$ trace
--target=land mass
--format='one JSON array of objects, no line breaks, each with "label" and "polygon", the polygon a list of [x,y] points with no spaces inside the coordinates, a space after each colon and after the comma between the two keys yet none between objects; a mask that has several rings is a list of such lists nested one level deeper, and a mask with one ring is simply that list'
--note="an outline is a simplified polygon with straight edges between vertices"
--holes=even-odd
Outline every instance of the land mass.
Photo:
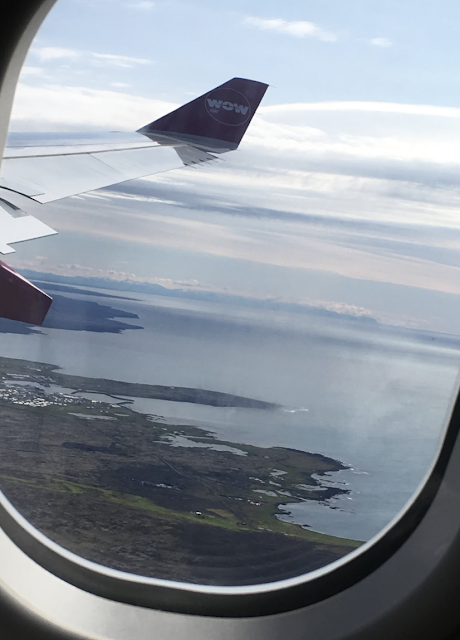
[{"label": "land mass", "polygon": [[[53,295],[53,303],[43,324],[43,329],[49,328],[76,331],[85,331],[101,333],[120,333],[126,330],[142,330],[142,326],[120,321],[118,318],[134,320],[139,319],[136,314],[92,301],[82,300],[61,295]],[[35,325],[28,324],[0,318],[0,333],[9,333],[26,335],[42,333]]]},{"label": "land mass", "polygon": [[[139,385],[60,374],[55,365],[0,358],[0,487],[16,507],[34,526],[64,547],[84,557],[113,568],[150,576],[205,584],[240,585],[279,580],[324,566],[356,548],[361,542],[324,535],[280,519],[280,506],[286,503],[327,501],[348,491],[330,485],[331,473],[348,468],[342,463],[322,455],[278,447],[266,448],[225,441],[199,427],[166,423],[162,417],[134,412],[118,398],[120,385],[129,384],[130,396],[145,397],[145,392],[159,393],[159,389],[174,393],[178,388]],[[98,383],[111,398],[107,403],[79,396],[82,389],[93,390]]]},{"label": "land mass", "polygon": [[31,363],[25,360],[5,358],[0,358],[0,374],[20,378],[27,382],[48,385],[52,384],[72,389],[74,393],[91,393],[104,394],[118,401],[122,401],[126,398],[142,398],[207,405],[217,407],[227,407],[266,410],[281,408],[278,404],[216,391],[187,387],[143,384],[65,374],[59,371],[60,367],[51,364],[37,363]]}]

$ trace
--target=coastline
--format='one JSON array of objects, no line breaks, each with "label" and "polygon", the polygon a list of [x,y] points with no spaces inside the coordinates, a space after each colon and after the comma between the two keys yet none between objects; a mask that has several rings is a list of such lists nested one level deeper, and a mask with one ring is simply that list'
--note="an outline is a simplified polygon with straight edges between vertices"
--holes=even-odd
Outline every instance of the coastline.
[{"label": "coastline", "polygon": [[[295,524],[283,522],[276,516],[284,514],[278,507],[287,502],[323,502],[348,490],[321,484],[322,475],[348,468],[343,463],[322,455],[278,447],[266,448],[221,440],[200,427],[184,424],[166,424],[160,417],[133,412],[128,405],[90,400],[78,395],[82,389],[119,395],[121,382],[61,374],[56,366],[0,357],[0,435],[3,445],[0,455],[0,487],[13,504],[37,528],[63,546],[80,555],[113,568],[154,576],[210,584],[250,584],[263,574],[265,582],[317,569],[358,547],[360,542],[321,534]],[[241,401],[271,409],[273,405],[248,398],[219,394],[228,402]],[[148,393],[179,392],[184,399],[184,388],[151,386]],[[150,385],[128,383],[131,396],[140,397]],[[195,542],[208,540],[197,570]],[[213,392],[187,389],[187,393],[196,391],[201,400],[214,400]],[[55,390],[65,384],[66,393]]]}]

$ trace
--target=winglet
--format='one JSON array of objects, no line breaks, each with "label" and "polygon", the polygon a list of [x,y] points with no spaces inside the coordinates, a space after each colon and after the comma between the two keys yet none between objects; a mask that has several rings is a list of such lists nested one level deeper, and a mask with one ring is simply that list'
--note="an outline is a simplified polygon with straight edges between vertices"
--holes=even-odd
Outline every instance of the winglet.
[{"label": "winglet", "polygon": [[241,78],[234,78],[137,131],[153,139],[171,138],[182,141],[204,150],[219,153],[236,149],[241,141],[264,95],[268,85],[260,82]]},{"label": "winglet", "polygon": [[1,290],[0,305],[0,317],[38,325],[42,324],[52,303],[52,298],[0,260],[0,286]]}]

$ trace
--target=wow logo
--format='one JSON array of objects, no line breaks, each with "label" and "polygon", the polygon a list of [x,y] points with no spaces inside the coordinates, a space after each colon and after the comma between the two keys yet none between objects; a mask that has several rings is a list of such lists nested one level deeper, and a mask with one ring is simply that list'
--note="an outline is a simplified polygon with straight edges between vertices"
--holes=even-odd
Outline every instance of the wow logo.
[{"label": "wow logo", "polygon": [[232,126],[239,126],[245,123],[249,118],[251,114],[250,104],[247,98],[240,92],[236,90],[227,88],[217,89],[209,93],[205,98],[205,106],[208,113],[212,118],[222,124]]}]

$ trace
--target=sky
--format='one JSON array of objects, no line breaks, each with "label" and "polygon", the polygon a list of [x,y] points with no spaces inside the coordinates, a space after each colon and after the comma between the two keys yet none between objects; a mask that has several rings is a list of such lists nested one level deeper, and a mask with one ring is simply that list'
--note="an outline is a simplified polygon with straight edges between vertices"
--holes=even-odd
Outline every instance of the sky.
[{"label": "sky", "polygon": [[405,0],[370,3],[366,0],[235,1],[225,4],[209,1],[59,0],[35,39],[24,66],[16,96],[11,123],[11,131],[134,130],[236,75],[268,82],[269,89],[239,149],[216,164],[170,172],[117,187],[45,205],[33,214],[60,231],[58,236],[19,245],[10,265],[49,272],[148,281],[171,287],[186,287],[317,306],[375,318],[382,322],[458,334],[460,313],[460,78],[456,67],[460,46],[456,28],[460,15],[460,5],[455,1]]}]

